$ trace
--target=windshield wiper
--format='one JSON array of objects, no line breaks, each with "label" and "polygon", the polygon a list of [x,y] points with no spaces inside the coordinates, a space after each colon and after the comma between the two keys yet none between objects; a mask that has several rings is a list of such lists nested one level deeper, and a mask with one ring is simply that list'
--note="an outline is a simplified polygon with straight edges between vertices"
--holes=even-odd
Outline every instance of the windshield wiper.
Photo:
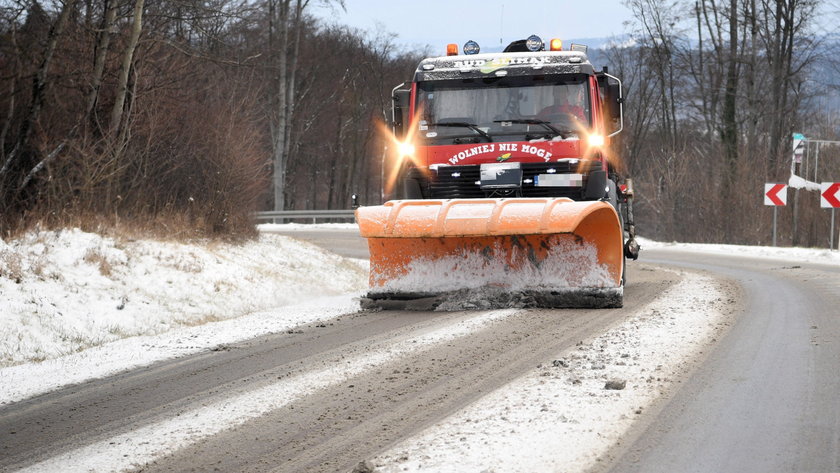
[{"label": "windshield wiper", "polygon": [[537,119],[507,119],[503,120],[495,120],[494,123],[508,123],[527,124],[540,125],[555,134],[555,136],[559,136],[564,139],[565,139],[575,133],[574,132],[566,130],[561,131],[546,121]]},{"label": "windshield wiper", "polygon": [[469,128],[488,140],[488,142],[492,142],[493,140],[491,136],[483,130],[479,128],[476,124],[472,124],[467,122],[440,122],[436,123],[432,123],[430,126],[447,127],[460,127]]}]

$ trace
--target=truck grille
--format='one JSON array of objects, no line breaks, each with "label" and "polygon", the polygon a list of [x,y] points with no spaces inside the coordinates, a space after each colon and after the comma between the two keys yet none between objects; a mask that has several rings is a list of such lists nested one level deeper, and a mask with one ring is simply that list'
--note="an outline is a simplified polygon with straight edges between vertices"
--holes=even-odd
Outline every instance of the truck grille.
[{"label": "truck grille", "polygon": [[[588,170],[583,168],[586,164],[571,164],[567,162],[562,161],[547,163],[522,163],[523,181],[520,196],[525,197],[567,197],[580,201],[588,179]],[[480,178],[480,165],[465,165],[463,166],[443,166],[434,171],[426,173],[418,169],[412,169],[408,176],[419,181],[423,198],[445,199],[462,198],[480,198],[487,197],[488,193],[482,190],[477,183]],[[533,183],[535,175],[546,174],[549,169],[554,169],[557,174],[579,173],[583,174],[583,187],[535,187]],[[528,180],[532,182],[523,182]]]}]

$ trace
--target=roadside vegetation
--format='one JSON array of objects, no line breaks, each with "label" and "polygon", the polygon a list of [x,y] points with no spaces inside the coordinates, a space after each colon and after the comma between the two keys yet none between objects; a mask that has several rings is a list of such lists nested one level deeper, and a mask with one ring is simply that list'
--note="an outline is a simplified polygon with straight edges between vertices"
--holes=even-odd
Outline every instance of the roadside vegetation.
[{"label": "roadside vegetation", "polygon": [[[0,236],[6,238],[37,225],[47,228],[77,226],[87,231],[116,231],[179,239],[198,237],[247,238],[254,235],[252,213],[256,210],[349,208],[354,192],[362,204],[380,203],[388,142],[378,125],[390,117],[390,90],[409,78],[418,60],[430,51],[400,51],[393,35],[324,25],[310,16],[310,0],[184,2],[177,0],[6,0],[0,3]],[[763,183],[788,181],[793,131],[826,140],[839,139],[837,38],[819,29],[818,18],[838,13],[816,0],[747,0],[680,2],[626,0],[634,15],[630,41],[619,40],[598,55],[625,82],[625,123],[619,155],[637,184],[637,229],[647,237],[664,240],[765,244],[771,239],[772,209],[762,205]],[[789,207],[780,210],[780,243],[823,247],[827,245],[829,214],[820,209],[817,193],[803,190],[789,197]],[[840,150],[823,146],[817,173],[811,149],[807,163],[810,180],[840,181]],[[335,8],[354,8],[340,0],[323,1]]]},{"label": "roadside vegetation", "polygon": [[[322,26],[306,15],[306,2],[282,0],[254,3],[227,1],[200,2],[125,0],[11,0],[0,3],[0,234],[5,238],[37,225],[47,228],[73,226],[100,232],[110,229],[180,239],[202,236],[245,238],[254,234],[252,213],[279,203],[281,208],[348,208],[353,191],[369,201],[379,198],[381,145],[374,134],[374,119],[383,120],[391,86],[405,79],[416,60],[394,50],[393,38],[343,28]],[[273,169],[286,170],[278,196],[271,194]]]},{"label": "roadside vegetation", "polygon": [[[645,236],[665,241],[771,244],[773,209],[763,204],[764,183],[787,183],[791,172],[793,132],[804,133],[809,139],[840,140],[840,63],[836,59],[840,43],[835,24],[840,15],[835,4],[816,0],[703,0],[693,1],[625,0],[633,13],[632,40],[615,42],[605,53],[611,72],[623,78],[627,97],[621,155],[635,180],[637,229]],[[779,245],[828,247],[830,213],[820,207],[819,192],[790,189],[787,206],[779,209]],[[840,181],[840,146],[809,144],[795,172],[811,181]]]}]

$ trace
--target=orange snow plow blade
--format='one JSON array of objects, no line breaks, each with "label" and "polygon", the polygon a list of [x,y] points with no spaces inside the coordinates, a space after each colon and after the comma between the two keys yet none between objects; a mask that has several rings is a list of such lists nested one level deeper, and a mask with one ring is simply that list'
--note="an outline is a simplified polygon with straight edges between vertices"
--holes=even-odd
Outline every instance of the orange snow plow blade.
[{"label": "orange snow plow blade", "polygon": [[381,206],[361,207],[355,212],[361,235],[368,239],[370,254],[370,289],[366,300],[379,307],[411,307],[410,301],[422,300],[434,307],[446,300],[472,300],[465,307],[474,307],[479,300],[492,306],[541,307],[621,307],[623,298],[623,235],[618,215],[609,203],[597,201],[578,202],[565,198],[510,198],[506,199],[420,200],[390,201]]}]

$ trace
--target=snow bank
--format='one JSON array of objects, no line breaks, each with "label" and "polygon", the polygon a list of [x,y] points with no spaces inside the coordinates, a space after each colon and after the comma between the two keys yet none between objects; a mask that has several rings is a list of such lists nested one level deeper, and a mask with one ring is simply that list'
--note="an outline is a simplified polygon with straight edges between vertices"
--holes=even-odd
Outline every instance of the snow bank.
[{"label": "snow bank", "polygon": [[799,262],[804,263],[833,264],[840,264],[840,251],[827,249],[811,248],[729,245],[719,244],[704,244],[668,242],[658,242],[642,238],[638,238],[643,253],[645,249],[655,249],[681,251],[729,256],[754,257],[785,261],[793,263]]},{"label": "snow bank", "polygon": [[258,240],[239,245],[210,242],[187,244],[141,240],[119,240],[73,229],[61,231],[38,231],[7,242],[0,240],[0,367],[58,357],[127,337],[163,333],[178,327],[191,326],[238,317],[250,313],[307,299],[359,291],[367,287],[367,271],[363,263],[342,258],[311,245],[278,235],[262,235]]}]

